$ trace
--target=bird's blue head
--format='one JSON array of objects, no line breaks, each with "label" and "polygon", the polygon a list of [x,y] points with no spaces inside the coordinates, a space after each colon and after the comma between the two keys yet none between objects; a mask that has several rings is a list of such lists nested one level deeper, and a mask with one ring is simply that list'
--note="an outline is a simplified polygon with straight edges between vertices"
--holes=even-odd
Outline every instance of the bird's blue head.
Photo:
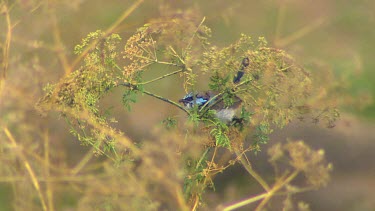
[{"label": "bird's blue head", "polygon": [[184,106],[188,108],[188,109],[192,108],[196,105],[199,107],[201,107],[205,105],[210,99],[210,96],[208,95],[194,94],[196,93],[190,92],[181,99],[178,101],[184,104]]},{"label": "bird's blue head", "polygon": [[220,98],[213,100],[211,99],[215,96],[218,96],[213,93],[214,92],[208,91],[207,92],[195,93],[189,93],[179,100],[179,102],[184,104],[184,106],[188,109],[190,109],[196,106],[200,109],[204,106],[206,106],[210,109],[214,110],[216,112],[215,115],[218,118],[222,121],[228,124],[231,120],[232,121],[237,109],[241,103],[241,99],[237,98],[236,97],[235,102],[232,106],[228,107],[225,106],[221,98]]}]

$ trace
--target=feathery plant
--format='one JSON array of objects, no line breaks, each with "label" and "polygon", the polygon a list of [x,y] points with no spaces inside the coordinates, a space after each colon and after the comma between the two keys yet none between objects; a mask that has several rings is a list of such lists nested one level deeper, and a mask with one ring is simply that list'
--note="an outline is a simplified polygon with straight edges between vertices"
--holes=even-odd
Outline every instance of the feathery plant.
[{"label": "feathery plant", "polygon": [[[38,108],[43,112],[52,110],[58,111],[70,126],[72,134],[84,145],[93,146],[96,154],[105,156],[114,161],[117,170],[110,170],[120,178],[119,183],[123,183],[125,178],[130,180],[139,179],[138,202],[131,203],[131,194],[110,193],[117,196],[105,201],[99,206],[107,203],[113,208],[126,197],[129,207],[151,209],[163,208],[196,209],[204,204],[203,194],[208,187],[214,187],[213,179],[215,175],[239,162],[264,189],[265,193],[228,206],[222,209],[230,210],[262,200],[256,209],[261,210],[276,193],[286,196],[286,200],[290,200],[292,194],[316,188],[326,184],[329,178],[330,165],[325,163],[322,151],[314,151],[301,142],[290,141],[284,145],[278,144],[270,149],[270,161],[278,174],[273,185],[256,173],[246,156],[247,151],[260,152],[262,144],[266,144],[274,128],[282,128],[293,120],[311,117],[316,122],[324,119],[328,127],[332,127],[339,114],[333,104],[325,104],[318,96],[322,89],[314,86],[312,74],[297,63],[292,56],[280,49],[269,47],[264,37],[254,39],[247,35],[241,35],[239,39],[227,47],[217,47],[210,42],[211,29],[204,25],[205,19],[200,19],[190,12],[166,15],[141,27],[125,41],[125,46],[121,48],[122,38],[117,34],[107,34],[99,30],[91,33],[74,49],[75,54],[85,57],[80,67],[57,83],[45,87],[45,96],[38,102]],[[122,103],[125,111],[130,111],[137,102],[137,98],[140,94],[147,95],[183,111],[188,117],[186,124],[179,119],[168,117],[163,122],[167,130],[160,137],[162,145],[157,151],[148,142],[137,144],[112,125],[116,123],[115,118],[99,107],[100,100],[114,89],[122,91]],[[149,84],[163,83],[163,79],[171,77],[182,78],[182,88],[187,92],[196,91],[197,78],[209,76],[208,88],[217,94],[210,100],[221,99],[226,106],[232,106],[237,96],[242,100],[242,106],[238,115],[240,121],[227,124],[218,119],[208,103],[201,107],[185,108],[177,100],[156,94],[148,89]],[[171,72],[146,81],[143,76],[160,65]],[[300,174],[304,174],[307,182],[305,187],[296,187],[291,182]],[[221,159],[219,149],[234,155],[235,158]],[[233,79],[240,71],[244,73],[239,83],[233,83]],[[279,163],[282,159],[287,160],[287,168],[279,169]],[[155,193],[155,189],[162,190],[163,194]]]}]

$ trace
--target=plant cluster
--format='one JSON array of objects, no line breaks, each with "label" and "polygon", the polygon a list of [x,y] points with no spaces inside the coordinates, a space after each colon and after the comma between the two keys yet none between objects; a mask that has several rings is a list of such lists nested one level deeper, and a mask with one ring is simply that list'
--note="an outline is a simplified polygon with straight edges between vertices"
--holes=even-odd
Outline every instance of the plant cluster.
[{"label": "plant cluster", "polygon": [[[81,208],[100,208],[119,209],[124,208],[153,210],[166,209],[194,210],[204,205],[203,194],[208,187],[214,188],[213,177],[237,163],[243,165],[249,173],[265,189],[265,193],[222,209],[231,210],[257,201],[262,200],[256,209],[261,210],[275,194],[285,195],[289,203],[292,194],[319,187],[327,183],[329,177],[330,165],[325,164],[322,152],[312,150],[301,142],[291,141],[284,145],[277,144],[270,149],[270,161],[275,167],[277,175],[275,182],[272,186],[254,171],[245,153],[250,151],[257,152],[261,150],[262,145],[267,143],[274,128],[282,128],[295,119],[305,119],[310,116],[314,121],[325,120],[330,128],[339,116],[335,106],[320,104],[310,101],[322,90],[315,87],[311,74],[301,66],[285,51],[269,47],[265,39],[261,37],[255,40],[245,34],[228,47],[219,47],[210,43],[211,31],[204,23],[206,18],[201,19],[195,13],[187,11],[167,14],[144,25],[125,41],[123,50],[119,50],[122,38],[118,34],[99,31],[90,33],[73,51],[84,58],[80,67],[57,83],[45,86],[45,96],[38,102],[37,107],[41,112],[58,111],[70,126],[70,132],[84,145],[92,146],[95,154],[106,156],[110,161],[101,168],[100,173],[91,184],[86,187],[80,204]],[[147,95],[182,110],[188,117],[187,123],[169,116],[163,122],[166,129],[159,129],[156,140],[141,142],[128,138],[127,134],[115,127],[116,119],[106,110],[100,109],[100,100],[116,88],[123,91],[122,100],[124,110],[130,111],[136,102],[139,94]],[[196,92],[198,77],[209,77],[208,88],[217,94],[211,99],[219,99],[227,106],[233,105],[238,97],[242,102],[238,122],[226,123],[215,117],[215,111],[209,106],[195,107],[188,110],[180,104],[177,99],[170,99],[148,90],[148,85],[162,83],[164,78],[177,77],[183,79],[182,88],[187,92]],[[160,66],[171,71],[149,80],[144,80],[144,75]],[[306,175],[307,186],[303,188],[292,185],[292,181],[300,174]],[[288,159],[288,167],[282,170],[276,167],[282,159]],[[240,73],[244,75],[237,84],[232,80]],[[220,151],[234,155],[227,159]]]}]

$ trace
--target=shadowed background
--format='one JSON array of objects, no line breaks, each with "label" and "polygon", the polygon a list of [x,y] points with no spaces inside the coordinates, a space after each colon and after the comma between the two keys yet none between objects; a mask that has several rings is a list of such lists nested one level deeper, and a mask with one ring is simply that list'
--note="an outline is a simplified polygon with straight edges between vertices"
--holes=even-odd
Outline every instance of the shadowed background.
[{"label": "shadowed background", "polygon": [[[375,1],[330,1],[313,1],[224,1],[213,2],[193,1],[144,1],[114,31],[122,36],[124,41],[139,27],[158,16],[167,6],[171,10],[193,10],[206,19],[205,24],[212,28],[212,42],[219,46],[225,46],[238,39],[241,33],[247,34],[253,37],[264,36],[271,46],[285,50],[296,58],[296,60],[313,73],[316,66],[333,69],[337,77],[348,79],[349,95],[353,98],[342,109],[342,118],[333,129],[322,128],[309,122],[300,123],[296,121],[286,128],[275,132],[269,142],[284,141],[288,138],[304,140],[315,149],[325,149],[327,160],[333,163],[334,169],[331,182],[327,187],[317,191],[297,195],[309,204],[312,210],[375,210],[375,184],[375,164],[372,159],[375,148],[375,103],[367,103],[369,98],[375,96],[375,62],[373,58],[375,45]],[[42,94],[42,87],[48,83],[55,83],[66,74],[64,65],[74,62],[73,48],[90,32],[100,29],[106,29],[116,21],[119,17],[134,1],[116,1],[80,0],[51,2],[43,1],[16,1],[10,11],[10,16],[13,26],[9,57],[9,66],[4,87],[12,87],[1,93],[0,100],[1,127],[6,126],[13,131],[33,130],[32,126],[48,132],[52,144],[60,146],[66,160],[73,162],[83,156],[88,149],[81,146],[69,133],[68,125],[54,113],[42,118],[34,109],[34,105]],[[121,106],[121,90],[117,90],[103,98],[102,107],[111,107],[119,122],[118,127],[134,140],[142,140],[151,137],[152,128],[168,116],[183,116],[184,114],[161,101],[142,95],[130,113]],[[254,194],[253,180],[239,167],[216,177],[216,192],[207,192],[208,204],[217,205],[221,202],[232,202]],[[177,78],[168,78],[161,83],[149,85],[148,89],[168,98],[176,100],[185,94]],[[265,176],[272,172],[265,156],[266,149],[252,158],[256,169]],[[3,181],[0,185],[0,210],[11,209],[10,201],[16,196],[9,194],[10,187]],[[146,79],[167,73],[169,70],[156,69],[144,75]],[[6,32],[6,22],[4,14],[0,19],[0,31]],[[198,87],[207,88],[204,79],[199,79]],[[6,38],[6,33],[0,33],[2,43]],[[34,140],[41,139],[35,135]]]}]

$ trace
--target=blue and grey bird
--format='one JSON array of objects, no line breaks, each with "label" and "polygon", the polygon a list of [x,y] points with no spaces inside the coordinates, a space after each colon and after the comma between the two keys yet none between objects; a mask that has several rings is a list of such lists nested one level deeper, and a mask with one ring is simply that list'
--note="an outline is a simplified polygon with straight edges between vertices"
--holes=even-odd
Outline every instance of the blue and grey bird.
[{"label": "blue and grey bird", "polygon": [[[199,92],[195,93],[191,92],[186,95],[178,102],[183,103],[186,109],[190,109],[197,105],[199,110],[204,107],[209,109],[216,110],[216,117],[223,122],[228,123],[234,120],[236,112],[242,102],[240,98],[236,96],[233,97],[233,104],[230,106],[225,106],[223,101],[222,96],[218,96],[218,94],[212,91],[208,91],[204,92]],[[249,58],[247,57],[242,60],[241,65],[237,74],[233,79],[233,83],[235,84],[239,83],[244,74],[245,68],[249,66],[250,62]]]},{"label": "blue and grey bird", "polygon": [[[206,108],[217,111],[216,112],[215,116],[223,122],[228,123],[232,121],[242,101],[239,97],[235,96],[234,101],[232,105],[228,107],[224,105],[223,99],[219,96],[217,96],[217,93],[211,91],[207,91],[205,92],[193,93],[189,93],[183,98],[178,101],[181,103],[183,103],[186,108],[189,109],[193,108],[194,106],[198,106],[198,110],[204,106]],[[211,99],[215,97],[217,98],[213,99]]]}]

